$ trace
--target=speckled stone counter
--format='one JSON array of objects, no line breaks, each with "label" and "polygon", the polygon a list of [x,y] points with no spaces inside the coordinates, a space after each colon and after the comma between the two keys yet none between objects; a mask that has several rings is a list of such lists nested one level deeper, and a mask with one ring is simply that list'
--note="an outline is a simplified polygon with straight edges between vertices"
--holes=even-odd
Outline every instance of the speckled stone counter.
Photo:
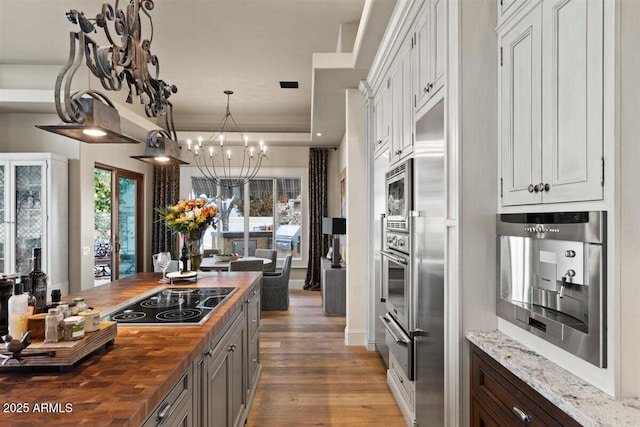
[{"label": "speckled stone counter", "polygon": [[531,387],[555,405],[586,427],[595,426],[611,427],[634,426],[640,426],[640,398],[627,398],[615,399],[581,379],[504,334],[498,331],[466,331],[466,338]]}]

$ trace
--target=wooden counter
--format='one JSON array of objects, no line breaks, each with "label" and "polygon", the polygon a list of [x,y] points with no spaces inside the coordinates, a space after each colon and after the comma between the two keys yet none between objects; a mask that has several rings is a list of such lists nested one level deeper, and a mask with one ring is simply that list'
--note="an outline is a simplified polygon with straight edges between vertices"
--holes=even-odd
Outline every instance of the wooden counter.
[{"label": "wooden counter", "polygon": [[[77,364],[72,371],[64,373],[48,368],[20,368],[0,371],[0,426],[137,426],[141,424],[214,337],[241,306],[250,291],[259,281],[261,273],[252,272],[204,273],[195,284],[173,286],[232,286],[240,288],[201,326],[147,326],[141,327],[119,326],[115,344],[102,354],[95,354]],[[162,285],[158,283],[160,273],[142,273],[81,293],[88,305],[105,312],[108,308]]]}]

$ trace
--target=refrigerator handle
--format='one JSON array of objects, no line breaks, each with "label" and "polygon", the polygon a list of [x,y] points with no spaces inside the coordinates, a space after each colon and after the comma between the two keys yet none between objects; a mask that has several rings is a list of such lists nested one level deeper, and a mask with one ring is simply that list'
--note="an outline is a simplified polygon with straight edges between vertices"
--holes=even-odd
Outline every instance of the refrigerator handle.
[{"label": "refrigerator handle", "polygon": [[[385,269],[384,268],[384,264],[381,257],[380,262],[380,276],[379,274],[380,280],[379,286],[380,294],[380,302],[385,304],[386,300],[385,286],[384,273]],[[381,213],[380,216],[381,224],[380,228],[381,244],[380,250],[382,251],[385,246],[385,223],[386,213]]]}]

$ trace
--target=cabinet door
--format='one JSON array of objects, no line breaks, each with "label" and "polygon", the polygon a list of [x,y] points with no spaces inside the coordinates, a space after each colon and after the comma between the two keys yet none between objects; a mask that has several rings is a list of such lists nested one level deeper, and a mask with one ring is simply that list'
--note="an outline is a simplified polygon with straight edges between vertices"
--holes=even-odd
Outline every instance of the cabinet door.
[{"label": "cabinet door", "polygon": [[395,100],[393,107],[395,111],[397,107],[400,111],[399,124],[400,128],[398,131],[399,135],[399,139],[394,147],[397,156],[395,160],[400,160],[406,158],[412,151],[413,147],[414,107],[413,99],[412,62],[412,36],[407,36],[398,55],[399,69],[399,80],[398,87],[401,93]]},{"label": "cabinet door", "polygon": [[539,183],[541,178],[541,58],[542,26],[541,5],[539,4],[523,18],[500,36],[499,99],[499,109],[500,131],[503,205],[532,204],[542,202],[541,193],[533,191],[533,186]]},{"label": "cabinet door", "polygon": [[[228,347],[218,347],[214,351],[208,364],[207,375],[207,400],[204,404],[206,407],[206,425],[210,427],[231,427],[231,421],[229,409],[231,404],[232,396],[228,393],[229,385],[229,377],[230,367],[228,362],[229,354]],[[227,341],[220,344],[227,345]]]},{"label": "cabinet door", "polygon": [[374,98],[373,103],[374,138],[374,153],[379,151],[387,145],[389,140],[389,119],[385,120],[385,115],[389,113],[385,110],[389,108],[385,105],[387,90],[387,82],[385,81]]},{"label": "cabinet door", "polygon": [[542,181],[550,186],[549,191],[544,193],[544,202],[564,202],[603,199],[602,175],[603,125],[603,0],[552,0],[543,2],[543,25],[545,32],[543,51],[543,148]]},{"label": "cabinet door", "polygon": [[424,5],[419,14],[416,21],[414,35],[415,33],[414,62],[415,85],[414,92],[416,109],[419,109],[430,98],[432,78],[432,66],[431,61],[432,57],[431,28],[431,12],[430,1],[427,1]]},{"label": "cabinet door", "polygon": [[[43,252],[47,252],[46,217],[47,190],[46,185],[46,161],[16,161],[11,163],[11,175],[14,182],[12,224],[14,228],[14,257],[13,262],[17,272],[22,274],[30,271],[32,267],[33,249],[37,247],[43,248]],[[43,253],[41,269],[49,273],[49,266],[46,261],[50,254]]]},{"label": "cabinet door", "polygon": [[231,395],[230,409],[232,424],[235,427],[240,427],[244,425],[244,419],[247,397],[246,391],[247,377],[247,362],[248,356],[246,342],[246,328],[243,323],[242,326],[237,328],[234,334],[229,347],[229,356],[228,361],[230,365],[230,377],[228,393]]},{"label": "cabinet door", "polygon": [[447,39],[446,24],[447,18],[446,9],[447,5],[445,0],[431,0],[431,73],[430,96],[433,96],[440,89],[444,86],[446,65],[446,57]]},{"label": "cabinet door", "polygon": [[207,366],[206,393],[207,403],[206,401],[205,419],[207,427],[228,427],[241,426],[244,422],[246,403],[246,395],[245,391],[246,385],[246,318],[242,309],[239,316],[233,321],[232,325],[219,342],[208,354],[209,360]]}]

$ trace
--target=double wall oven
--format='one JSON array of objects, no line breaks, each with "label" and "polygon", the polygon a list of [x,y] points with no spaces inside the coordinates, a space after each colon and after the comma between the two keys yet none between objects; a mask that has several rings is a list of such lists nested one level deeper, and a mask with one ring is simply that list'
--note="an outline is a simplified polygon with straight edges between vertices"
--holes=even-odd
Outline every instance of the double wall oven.
[{"label": "double wall oven", "polygon": [[391,353],[402,368],[409,379],[413,379],[412,299],[411,260],[412,247],[410,229],[411,190],[412,162],[408,160],[386,173],[386,198],[387,202],[385,218],[382,223],[383,233],[381,253],[381,295],[386,305],[387,312],[380,318],[386,329],[386,343]]}]

